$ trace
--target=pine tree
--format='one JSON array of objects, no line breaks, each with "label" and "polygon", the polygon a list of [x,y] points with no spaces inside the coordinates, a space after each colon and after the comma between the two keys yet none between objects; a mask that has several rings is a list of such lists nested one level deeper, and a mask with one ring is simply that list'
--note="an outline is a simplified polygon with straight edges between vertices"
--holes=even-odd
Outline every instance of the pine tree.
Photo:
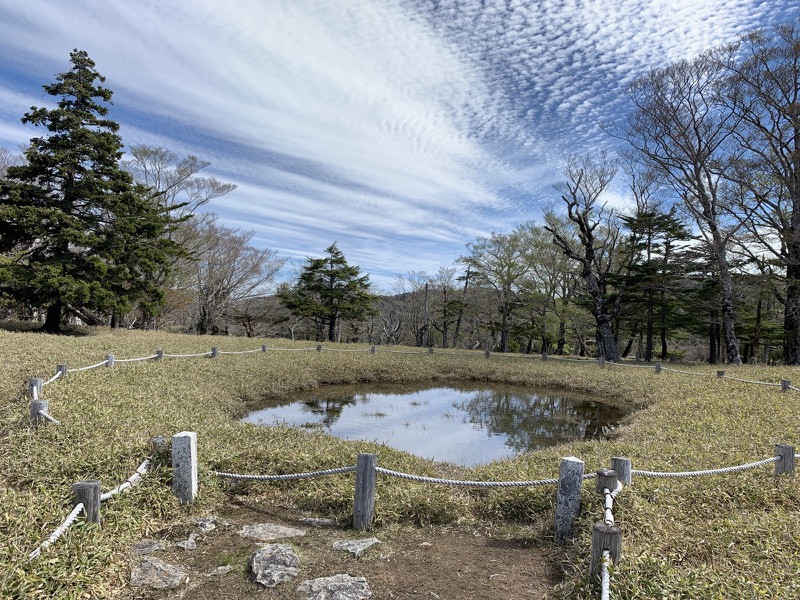
[{"label": "pine tree", "polygon": [[32,107],[21,122],[47,128],[48,136],[32,138],[25,153],[26,165],[8,167],[7,178],[0,188],[0,252],[7,258],[0,265],[0,294],[33,307],[46,307],[47,315],[42,330],[57,333],[65,310],[85,316],[89,310],[112,314],[129,310],[134,302],[158,303],[161,292],[151,282],[149,275],[165,264],[177,248],[163,235],[171,223],[147,198],[147,189],[135,184],[130,175],[121,168],[122,146],[117,123],[106,118],[112,91],[100,85],[105,81],[86,52],[75,49],[70,55],[72,70],[56,75],[56,82],[43,86],[48,95],[59,97],[56,109]]},{"label": "pine tree", "polygon": [[279,295],[285,306],[296,316],[309,318],[316,324],[318,341],[334,340],[337,323],[342,319],[362,319],[372,312],[372,308],[375,298],[370,292],[370,283],[367,275],[361,276],[359,267],[349,265],[342,253],[334,243],[324,251],[328,256],[321,258],[309,258],[296,284],[293,288],[282,291]]}]

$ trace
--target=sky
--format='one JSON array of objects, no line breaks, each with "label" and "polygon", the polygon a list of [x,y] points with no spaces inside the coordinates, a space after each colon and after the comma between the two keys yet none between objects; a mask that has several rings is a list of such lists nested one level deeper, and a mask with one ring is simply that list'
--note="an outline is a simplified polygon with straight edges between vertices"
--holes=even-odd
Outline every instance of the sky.
[{"label": "sky", "polygon": [[[379,290],[391,291],[394,277],[418,270],[433,274],[468,253],[466,244],[493,232],[504,233],[541,215],[541,207],[559,201],[553,185],[561,181],[564,155],[618,148],[602,127],[628,113],[625,89],[639,75],[738,38],[742,33],[800,18],[800,2],[785,0],[241,0],[27,0],[0,4],[0,146],[14,150],[42,132],[19,121],[29,107],[54,105],[41,86],[69,68],[69,52],[75,48],[87,51],[114,94],[109,117],[119,123],[124,145],[148,144],[211,161],[204,174],[237,185],[237,190],[206,205],[227,226],[254,232],[251,244],[289,258],[288,277],[335,242],[350,264],[359,266]],[[625,206],[624,186],[617,184],[609,200]]]}]

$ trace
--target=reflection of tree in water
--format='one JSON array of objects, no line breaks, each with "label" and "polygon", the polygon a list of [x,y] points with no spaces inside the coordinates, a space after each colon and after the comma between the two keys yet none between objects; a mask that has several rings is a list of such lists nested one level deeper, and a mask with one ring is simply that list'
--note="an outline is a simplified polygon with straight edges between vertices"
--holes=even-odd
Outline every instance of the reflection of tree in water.
[{"label": "reflection of tree in water", "polygon": [[619,409],[599,402],[570,400],[556,395],[485,390],[473,392],[469,400],[452,405],[468,414],[469,422],[486,430],[491,435],[505,435],[506,445],[517,453],[534,450],[576,439],[601,439],[607,435],[611,426],[615,425],[624,413]]},{"label": "reflection of tree in water", "polygon": [[306,399],[302,401],[304,412],[309,412],[315,415],[322,416],[320,423],[329,429],[340,417],[345,406],[357,404],[360,396],[355,394],[350,396],[331,398],[321,398],[317,397]]}]

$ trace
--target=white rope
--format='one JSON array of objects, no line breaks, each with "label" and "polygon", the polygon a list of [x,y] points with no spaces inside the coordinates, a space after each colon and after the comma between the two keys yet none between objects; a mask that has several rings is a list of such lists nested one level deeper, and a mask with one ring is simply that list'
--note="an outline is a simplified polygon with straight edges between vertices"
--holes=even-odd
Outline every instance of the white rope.
[{"label": "white rope", "polygon": [[234,355],[241,354],[245,354],[258,352],[262,352],[262,351],[259,347],[259,349],[240,351],[218,351],[218,354]]},{"label": "white rope", "polygon": [[610,553],[608,550],[603,550],[601,565],[601,600],[610,600],[610,575],[609,566],[611,562]]},{"label": "white rope", "polygon": [[333,352],[343,352],[358,353],[371,352],[371,350],[369,349],[349,349],[327,348],[323,348],[323,350]]},{"label": "white rope", "polygon": [[35,559],[39,557],[42,551],[48,547],[63,535],[63,534],[72,524],[84,508],[83,503],[78,503],[64,521],[42,544],[29,554],[29,559]]},{"label": "white rope", "polygon": [[426,351],[406,351],[388,350],[384,350],[383,352],[400,354],[404,354],[421,355],[430,354]]},{"label": "white rope", "polygon": [[115,358],[115,363],[122,363],[142,361],[151,360],[158,358],[157,354],[145,357],[138,358],[120,359]]},{"label": "white rope", "polygon": [[591,364],[595,362],[588,359],[573,359],[556,356],[548,355],[548,360],[555,360],[567,362],[575,362],[585,364]]},{"label": "white rope", "polygon": [[773,383],[750,380],[741,379],[733,377],[727,376],[722,377],[722,378],[730,380],[744,383],[762,385],[774,387],[781,387],[781,383]]},{"label": "white rope", "polygon": [[40,410],[39,412],[38,410],[38,415],[51,422],[57,425],[60,425],[60,422],[51,416],[46,412],[44,410]]},{"label": "white rope", "polygon": [[[378,467],[375,468],[376,472],[416,482],[469,487],[530,487],[544,485],[557,484],[559,479],[547,479],[535,481],[508,482],[488,481],[464,481],[436,478],[424,477],[407,474]],[[584,480],[590,477],[584,476]]]},{"label": "white rope", "polygon": [[795,391],[800,391],[800,388],[790,385],[789,384],[788,389]]},{"label": "white rope", "polygon": [[68,369],[68,372],[78,372],[92,369],[100,367],[106,365],[108,361],[107,360],[103,360],[103,361],[94,365],[83,367],[71,369]]},{"label": "white rope", "polygon": [[722,474],[736,472],[763,466],[781,460],[780,456],[777,456],[752,463],[736,466],[698,471],[680,472],[656,472],[631,469],[631,473],[635,475],[658,478],[685,477],[691,477]]},{"label": "white rope", "polygon": [[707,376],[707,374],[703,373],[693,372],[673,369],[665,367],[662,367],[662,371],[672,372],[677,373],[696,376]]},{"label": "white rope", "polygon": [[282,351],[315,351],[317,347],[303,348],[286,348],[272,347],[268,347],[267,350]]},{"label": "white rope", "polygon": [[124,482],[115,488],[107,492],[100,495],[100,500],[104,501],[125,490],[137,484],[141,479],[149,470],[150,464],[152,456],[144,460],[132,475]]},{"label": "white rope", "polygon": [[650,365],[644,365],[628,364],[620,362],[619,363],[611,362],[606,362],[605,364],[616,366],[645,369],[649,369],[654,368]]},{"label": "white rope", "polygon": [[209,352],[193,354],[163,354],[163,358],[185,358],[200,357],[212,355],[210,350]]},{"label": "white rope", "polygon": [[228,479],[239,480],[274,481],[283,481],[319,477],[323,476],[350,472],[356,470],[356,466],[348,466],[339,468],[295,474],[275,475],[256,475],[236,474],[225,472],[212,471],[212,474]]},{"label": "white rope", "polygon": [[54,382],[60,377],[64,374],[63,373],[62,371],[58,371],[55,375],[48,380],[42,382],[42,386],[48,385]]}]

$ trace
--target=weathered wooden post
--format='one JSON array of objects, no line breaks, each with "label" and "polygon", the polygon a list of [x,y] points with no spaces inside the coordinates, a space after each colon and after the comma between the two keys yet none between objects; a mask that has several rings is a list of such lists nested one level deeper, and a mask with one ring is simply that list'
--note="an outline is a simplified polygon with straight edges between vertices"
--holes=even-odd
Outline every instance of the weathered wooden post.
[{"label": "weathered wooden post", "polygon": [[602,564],[604,551],[608,551],[613,564],[618,564],[621,554],[622,538],[620,529],[613,525],[608,525],[604,523],[596,523],[593,528],[590,569],[590,573],[593,574],[599,570]]},{"label": "weathered wooden post", "polygon": [[619,481],[626,485],[632,484],[632,476],[631,459],[624,457],[612,457],[611,461],[612,465],[611,468],[616,474]]},{"label": "weathered wooden post", "polygon": [[433,347],[429,347],[428,350],[428,354],[433,354],[434,352],[434,351]]},{"label": "weathered wooden post", "polygon": [[48,414],[49,410],[49,402],[46,400],[32,400],[30,408],[29,422],[32,427],[36,428],[43,419],[40,413]]},{"label": "weathered wooden post", "polygon": [[56,372],[59,374],[59,378],[62,379],[66,379],[68,375],[68,365],[66,364],[57,364],[56,368]]},{"label": "weathered wooden post", "polygon": [[262,352],[267,352],[268,349],[266,344],[263,344],[261,347]]},{"label": "weathered wooden post", "polygon": [[580,511],[584,469],[585,465],[584,461],[574,457],[565,457],[561,459],[557,492],[555,516],[555,537],[557,542],[563,543],[572,538],[573,524]]},{"label": "weathered wooden post", "polygon": [[101,501],[100,484],[100,480],[89,480],[85,481],[77,482],[72,485],[73,502],[72,505],[74,507],[81,503],[83,504],[86,521],[90,523],[100,523],[100,518],[99,509]]},{"label": "weathered wooden post", "polygon": [[34,377],[29,379],[28,384],[28,394],[34,398],[34,399],[38,399],[39,395],[41,395],[43,387],[43,378]]},{"label": "weathered wooden post", "polygon": [[158,361],[162,361],[164,357],[164,353],[163,349],[157,349],[155,352],[156,360]]},{"label": "weathered wooden post", "polygon": [[655,372],[656,374],[660,374],[662,371],[662,362],[656,362],[655,365]]},{"label": "weathered wooden post", "polygon": [[213,358],[217,358],[218,356],[218,348],[216,347],[212,347],[210,357]]},{"label": "weathered wooden post", "polygon": [[484,355],[486,359],[490,359],[491,355],[491,352],[489,348],[488,348],[484,351]]},{"label": "weathered wooden post", "polygon": [[781,389],[784,393],[790,391],[790,381],[785,379],[780,381]]},{"label": "weathered wooden post", "polygon": [[605,366],[605,359],[603,355],[599,356],[597,360],[600,368],[604,368]]},{"label": "weathered wooden post", "polygon": [[775,446],[775,455],[781,458],[775,462],[775,475],[791,474],[794,470],[795,452],[795,446],[780,444]]},{"label": "weathered wooden post", "polygon": [[166,455],[170,448],[170,439],[164,436],[154,436],[149,439],[150,452],[154,459],[157,459]]},{"label": "weathered wooden post", "polygon": [[316,349],[317,352],[321,353],[323,349],[321,344],[317,344]]},{"label": "weathered wooden post", "polygon": [[173,493],[179,499],[182,504],[192,504],[197,496],[198,486],[197,443],[197,432],[184,431],[173,435],[172,440]]},{"label": "weathered wooden post", "polygon": [[545,352],[542,352],[541,359],[542,361],[546,362],[548,359],[548,354],[545,350]]},{"label": "weathered wooden post", "polygon": [[724,378],[726,372],[723,370],[717,370],[716,374],[717,378]]},{"label": "weathered wooden post", "polygon": [[375,454],[361,453],[357,457],[355,492],[354,499],[353,526],[356,529],[362,531],[366,530],[372,519],[374,509],[375,495],[376,473],[377,456]]},{"label": "weathered wooden post", "polygon": [[105,367],[109,368],[114,366],[114,363],[115,359],[114,354],[106,354],[105,357]]},{"label": "weathered wooden post", "polygon": [[371,346],[370,351],[371,354],[375,354],[376,352],[376,348],[373,344],[373,346]]},{"label": "weathered wooden post", "polygon": [[604,490],[607,489],[612,492],[616,489],[618,480],[617,474],[614,470],[601,468],[596,473],[595,480],[596,484],[595,488],[597,493],[604,494]]}]

